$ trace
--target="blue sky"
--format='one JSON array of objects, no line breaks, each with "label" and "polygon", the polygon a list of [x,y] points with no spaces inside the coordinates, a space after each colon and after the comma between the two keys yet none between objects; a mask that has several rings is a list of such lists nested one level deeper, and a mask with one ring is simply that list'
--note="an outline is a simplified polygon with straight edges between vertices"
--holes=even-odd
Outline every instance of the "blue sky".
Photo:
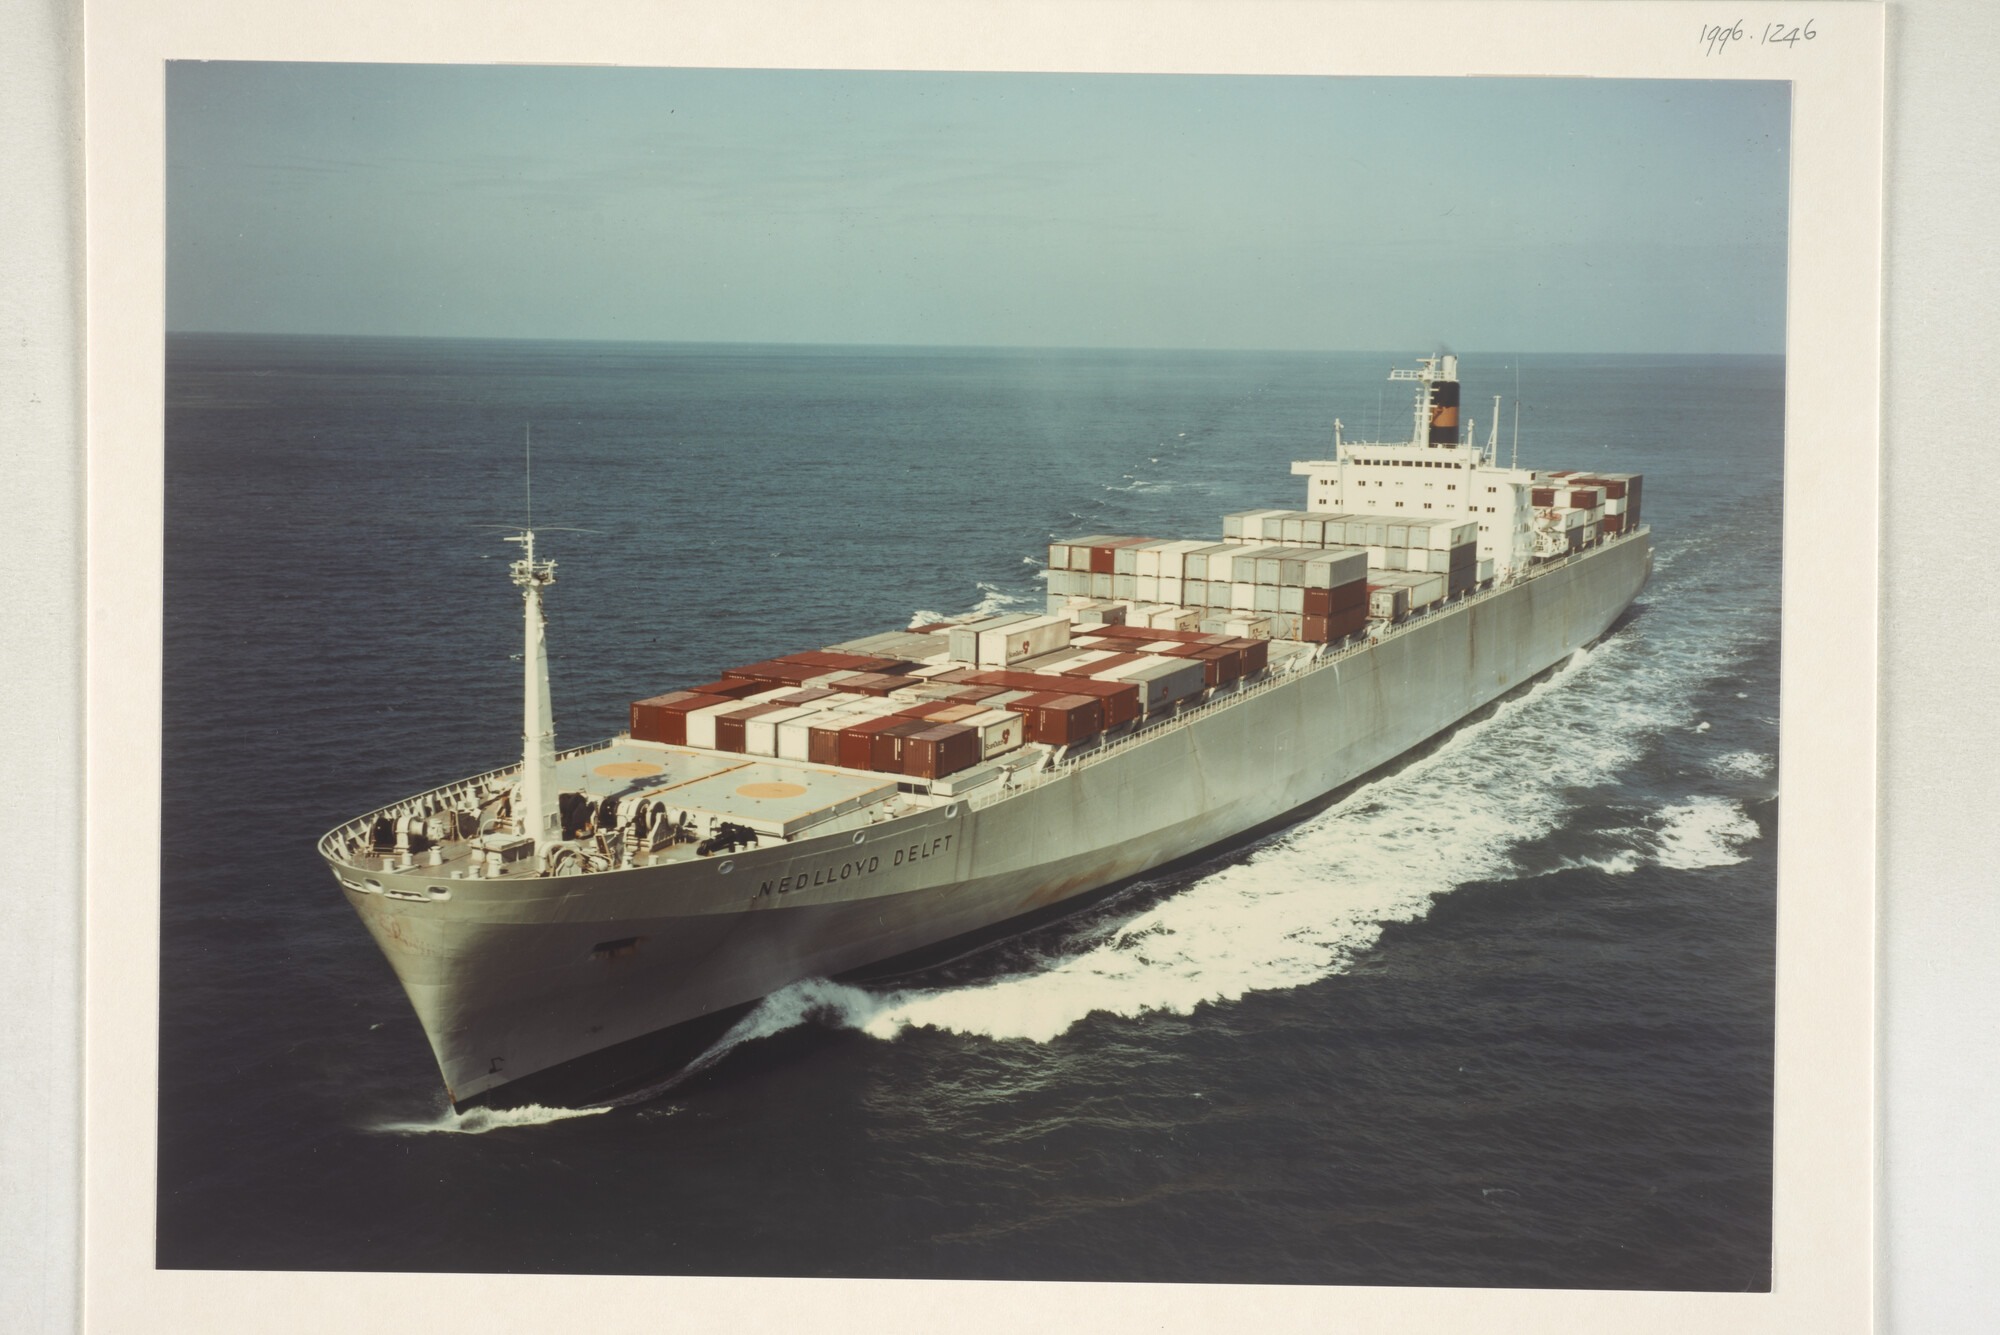
[{"label": "blue sky", "polygon": [[173,330],[704,341],[1300,349],[1458,348],[1593,352],[1782,352],[1790,92],[1784,83],[818,72],[174,62],[168,73],[168,327]]}]

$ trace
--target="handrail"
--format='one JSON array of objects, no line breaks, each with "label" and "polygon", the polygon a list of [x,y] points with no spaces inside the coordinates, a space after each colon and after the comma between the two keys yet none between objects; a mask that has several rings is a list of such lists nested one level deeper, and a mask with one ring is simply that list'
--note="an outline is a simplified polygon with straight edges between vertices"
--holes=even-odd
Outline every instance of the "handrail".
[{"label": "handrail", "polygon": [[[410,814],[428,804],[432,799],[450,796],[482,786],[492,779],[518,771],[521,765],[519,761],[457,780],[386,805],[350,820],[324,834],[317,843],[323,857],[336,850],[338,843],[372,827],[374,821],[392,813]],[[611,747],[617,740],[616,736],[558,751],[554,759],[560,761]]]}]

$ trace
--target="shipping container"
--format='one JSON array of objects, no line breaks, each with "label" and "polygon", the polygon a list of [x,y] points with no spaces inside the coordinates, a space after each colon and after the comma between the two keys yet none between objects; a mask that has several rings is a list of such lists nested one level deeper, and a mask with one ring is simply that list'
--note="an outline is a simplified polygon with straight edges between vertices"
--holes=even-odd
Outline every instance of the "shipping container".
[{"label": "shipping container", "polygon": [[[1277,596],[1276,612],[1292,615],[1302,614],[1305,610],[1306,589],[1295,585],[1287,585],[1276,590]],[[1323,590],[1314,590],[1313,592],[1326,592]]]},{"label": "shipping container", "polygon": [[1123,536],[1090,547],[1090,570],[1093,576],[1100,575],[1108,576],[1116,573],[1116,554],[1120,549],[1153,541],[1149,537],[1137,536]]},{"label": "shipping container", "polygon": [[1383,555],[1379,561],[1371,560],[1371,565],[1386,571],[1403,571],[1408,568],[1408,549],[1400,546],[1390,546],[1380,549]]},{"label": "shipping container", "polygon": [[1261,613],[1273,613],[1279,611],[1279,595],[1281,591],[1279,587],[1271,584],[1260,583],[1255,586],[1255,602],[1252,610]]},{"label": "shipping container", "polygon": [[667,742],[666,727],[667,707],[684,700],[695,698],[695,692],[676,691],[632,703],[629,708],[629,735],[636,741]]},{"label": "shipping container", "polygon": [[[1228,574],[1228,562],[1241,547],[1233,543],[1195,548],[1183,554],[1183,576],[1185,580],[1206,581],[1216,577],[1226,581]],[[1217,570],[1211,572],[1210,567],[1211,558],[1219,562]]]},{"label": "shipping container", "polygon": [[1364,629],[1368,613],[1366,608],[1356,607],[1330,617],[1310,616],[1303,617],[1302,637],[1307,643],[1334,643]]},{"label": "shipping container", "polygon": [[1024,659],[1051,652],[1068,644],[1072,622],[1065,617],[1044,615],[1039,617],[1025,617],[1000,627],[990,626],[979,628],[976,640],[976,662],[981,666],[1006,666]]},{"label": "shipping container", "polygon": [[901,774],[903,769],[908,738],[936,727],[930,720],[898,715],[890,726],[878,729],[869,734],[870,750],[870,769],[879,772]]},{"label": "shipping container", "polygon": [[1299,641],[1302,637],[1303,619],[1302,614],[1280,612],[1269,617],[1271,637],[1277,640]]},{"label": "shipping container", "polygon": [[988,759],[1019,747],[1026,739],[1026,720],[1022,712],[1003,709],[992,709],[960,721],[975,732],[980,740],[980,759]]},{"label": "shipping container", "polygon": [[1368,614],[1376,619],[1388,621],[1399,621],[1408,615],[1410,604],[1408,588],[1398,585],[1370,584],[1368,588]]},{"label": "shipping container", "polygon": [[1367,581],[1356,579],[1333,589],[1303,589],[1304,600],[1301,612],[1308,615],[1328,616],[1343,612],[1360,605],[1367,599]]},{"label": "shipping container", "polygon": [[1031,619],[1030,614],[1009,614],[987,618],[956,627],[948,633],[951,659],[958,662],[971,663],[978,661],[981,632],[999,630]]},{"label": "shipping container", "polygon": [[1198,661],[1166,656],[1155,656],[1147,663],[1135,665],[1124,679],[1140,689],[1142,710],[1149,715],[1177,707],[1184,702],[1199,697],[1205,688],[1206,682],[1203,665]]},{"label": "shipping container", "polygon": [[769,688],[769,683],[741,678],[714,681],[687,688],[690,693],[737,698],[745,698]]},{"label": "shipping container", "polygon": [[1447,575],[1447,596],[1454,596],[1472,588],[1476,582],[1476,567],[1469,565],[1450,571]]},{"label": "shipping container", "polygon": [[1258,586],[1253,582],[1234,582],[1229,585],[1230,597],[1228,608],[1233,611],[1254,611]]},{"label": "shipping container", "polygon": [[894,672],[911,666],[907,661],[876,656],[825,651],[812,651],[779,656],[775,661],[787,664],[800,664],[828,670],[847,670],[869,672]]},{"label": "shipping container", "polygon": [[1492,580],[1495,575],[1495,561],[1491,557],[1477,562],[1476,568],[1478,581],[1482,584]]},{"label": "shipping container", "polygon": [[1103,706],[1099,699],[1085,695],[1068,695],[1054,697],[1033,707],[1025,719],[1028,740],[1048,745],[1058,746],[1076,743],[1102,732],[1105,727]]},{"label": "shipping container", "polygon": [[738,702],[733,696],[723,696],[691,691],[682,691],[636,703],[632,708],[632,735],[635,739],[677,745],[686,745],[686,715],[694,710]]},{"label": "shipping container", "polygon": [[[779,754],[778,732],[782,725],[821,714],[823,710],[814,706],[796,706],[788,705],[746,719],[743,728],[744,741],[742,749],[747,754],[776,758]],[[718,740],[720,741],[727,720],[718,720]]]},{"label": "shipping container", "polygon": [[1233,636],[1246,639],[1269,639],[1271,632],[1270,618],[1267,614],[1231,617],[1225,624],[1226,631]]},{"label": "shipping container", "polygon": [[713,745],[715,750],[739,754],[747,752],[747,724],[750,720],[785,711],[787,707],[771,700],[719,713],[714,719],[715,737]]},{"label": "shipping container", "polygon": [[1125,683],[1100,681],[1085,677],[1050,676],[1009,671],[995,671],[981,675],[988,679],[985,683],[1020,689],[1054,691],[1060,694],[1080,694],[1094,696],[1104,703],[1104,727],[1117,727],[1138,715],[1138,691],[1136,686]]},{"label": "shipping container", "polygon": [[1183,581],[1182,606],[1198,609],[1207,605],[1208,587],[1206,580],[1197,579],[1188,579]]},{"label": "shipping container", "polygon": [[1337,587],[1365,578],[1370,563],[1366,548],[1342,547],[1326,549],[1305,559],[1301,580],[1304,586],[1310,588],[1330,588]]},{"label": "shipping container", "polygon": [[973,728],[957,724],[945,724],[909,735],[903,742],[901,774],[926,779],[939,779],[966,769],[981,760],[979,735]]}]

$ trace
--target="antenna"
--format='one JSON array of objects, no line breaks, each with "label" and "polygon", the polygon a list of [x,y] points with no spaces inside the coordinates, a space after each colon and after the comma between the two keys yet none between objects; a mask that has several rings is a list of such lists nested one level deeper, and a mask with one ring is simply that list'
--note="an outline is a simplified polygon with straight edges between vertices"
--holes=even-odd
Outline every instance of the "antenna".
[{"label": "antenna", "polygon": [[1497,433],[1502,395],[1494,395],[1495,409],[1487,445],[1488,466],[1497,465]]},{"label": "antenna", "polygon": [[526,517],[527,527],[532,528],[532,426],[530,422],[525,426],[524,459],[526,479]]}]

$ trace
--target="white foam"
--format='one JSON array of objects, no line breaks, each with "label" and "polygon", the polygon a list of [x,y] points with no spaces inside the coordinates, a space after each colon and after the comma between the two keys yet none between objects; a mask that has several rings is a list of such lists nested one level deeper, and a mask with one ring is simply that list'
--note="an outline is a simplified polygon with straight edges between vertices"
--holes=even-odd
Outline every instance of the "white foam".
[{"label": "white foam", "polygon": [[539,1105],[528,1105],[517,1108],[501,1109],[474,1108],[462,1114],[448,1109],[430,1121],[386,1121],[373,1124],[368,1129],[389,1134],[426,1134],[443,1133],[476,1135],[503,1128],[542,1125],[573,1118],[609,1112],[609,1107],[556,1108]]},{"label": "white foam", "polygon": [[1717,797],[1698,797],[1685,804],[1664,808],[1661,813],[1662,825],[1657,834],[1658,849],[1655,860],[1664,867],[1687,870],[1738,864],[1747,859],[1739,850],[1741,844],[1760,837],[1760,828],[1737,803]]},{"label": "white foam", "polygon": [[1769,775],[1774,767],[1770,756],[1745,751],[1731,753],[1715,758],[1710,767],[1719,774],[1761,778]]}]

